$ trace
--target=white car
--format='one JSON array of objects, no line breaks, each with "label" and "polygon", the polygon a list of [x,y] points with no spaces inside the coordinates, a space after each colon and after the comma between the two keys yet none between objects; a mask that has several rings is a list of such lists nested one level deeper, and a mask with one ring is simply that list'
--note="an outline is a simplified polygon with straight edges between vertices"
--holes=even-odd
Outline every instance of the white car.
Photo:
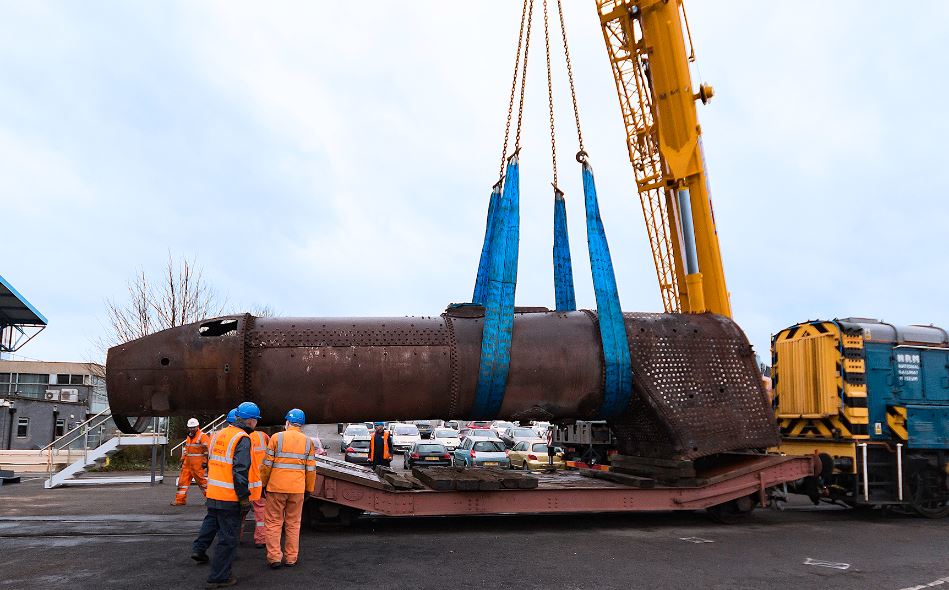
[{"label": "white car", "polygon": [[341,452],[346,449],[354,438],[370,438],[370,432],[364,423],[350,423],[345,429],[342,434],[342,439],[340,447]]},{"label": "white car", "polygon": [[392,446],[393,450],[403,452],[409,450],[414,443],[422,440],[419,430],[414,424],[400,424],[389,425],[392,439]]},{"label": "white car", "polygon": [[515,427],[515,424],[509,421],[495,420],[492,424],[491,428],[499,435],[504,432],[509,428]]},{"label": "white car", "polygon": [[531,426],[537,434],[538,438],[545,439],[550,426],[551,426],[550,422],[533,421]]},{"label": "white car", "polygon": [[460,445],[459,432],[453,429],[445,428],[435,428],[432,437],[432,441],[444,445],[449,452],[451,452]]}]

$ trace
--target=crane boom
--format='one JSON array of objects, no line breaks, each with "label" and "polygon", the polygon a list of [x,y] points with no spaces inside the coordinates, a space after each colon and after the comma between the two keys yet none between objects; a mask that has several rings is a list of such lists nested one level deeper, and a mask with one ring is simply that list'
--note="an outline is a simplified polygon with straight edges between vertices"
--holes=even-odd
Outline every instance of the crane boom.
[{"label": "crane boom", "polygon": [[707,102],[712,96],[712,88],[704,84],[693,94],[689,63],[695,57],[686,48],[688,29],[681,0],[595,0],[615,80],[627,137],[629,155],[634,171],[664,307],[667,312],[711,312],[731,317],[731,311],[708,186],[695,101]]}]

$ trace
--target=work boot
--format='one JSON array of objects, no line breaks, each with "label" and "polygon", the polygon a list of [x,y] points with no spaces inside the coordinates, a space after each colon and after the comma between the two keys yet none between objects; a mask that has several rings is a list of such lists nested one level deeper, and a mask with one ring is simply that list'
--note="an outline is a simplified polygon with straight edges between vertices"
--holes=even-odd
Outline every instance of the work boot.
[{"label": "work boot", "polygon": [[297,562],[288,562],[284,561],[282,562],[283,566],[290,568],[295,566],[296,564],[297,566]]},{"label": "work boot", "polygon": [[184,502],[171,501],[170,506],[184,506],[187,504]]},{"label": "work boot", "polygon": [[199,564],[205,564],[209,562],[209,557],[206,552],[193,552],[190,557]]},{"label": "work boot", "polygon": [[282,563],[278,561],[279,562],[269,562],[267,566],[271,569],[277,569],[281,568],[283,564]]},{"label": "work boot", "polygon": [[208,589],[212,589],[228,587],[233,586],[237,584],[237,579],[235,576],[231,575],[229,579],[225,581],[219,582],[207,582],[205,588]]}]

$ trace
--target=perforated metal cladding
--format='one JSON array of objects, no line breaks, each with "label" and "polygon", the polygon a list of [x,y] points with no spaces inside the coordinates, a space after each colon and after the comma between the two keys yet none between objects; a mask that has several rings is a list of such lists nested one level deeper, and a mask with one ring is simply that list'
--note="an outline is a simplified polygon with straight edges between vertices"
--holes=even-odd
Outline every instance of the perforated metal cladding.
[{"label": "perforated metal cladding", "polygon": [[404,320],[391,320],[373,325],[373,321],[363,318],[357,318],[350,322],[344,319],[323,324],[319,327],[296,328],[295,323],[258,321],[262,324],[270,323],[272,327],[263,325],[249,333],[248,346],[252,348],[313,347],[415,346],[448,346],[451,340],[449,330],[442,319],[408,318]]},{"label": "perforated metal cladding", "polygon": [[776,423],[763,387],[750,344],[735,323],[726,318],[709,314],[628,314],[624,314],[631,349],[634,384],[634,400],[628,413],[611,423],[624,454],[691,459],[727,451],[772,446],[778,442]]}]

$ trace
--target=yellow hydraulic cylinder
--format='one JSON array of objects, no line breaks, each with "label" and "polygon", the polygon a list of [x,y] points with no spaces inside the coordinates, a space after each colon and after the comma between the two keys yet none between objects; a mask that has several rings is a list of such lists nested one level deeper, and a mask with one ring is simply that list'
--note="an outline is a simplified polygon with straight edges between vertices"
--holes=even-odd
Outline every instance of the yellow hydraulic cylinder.
[{"label": "yellow hydraulic cylinder", "polygon": [[[689,63],[693,59],[691,49],[687,49],[687,26],[681,0],[596,0],[624,112],[631,157],[635,164],[649,161],[648,154],[658,150],[661,160],[657,175],[637,177],[641,196],[651,190],[665,190],[667,197],[666,215],[669,239],[666,243],[675,264],[667,264],[662,255],[666,247],[661,239],[651,237],[658,266],[675,271],[679,302],[678,308],[684,311],[705,310],[731,317],[731,308],[709,191],[695,101],[709,102],[713,88],[704,84],[693,92]],[[683,208],[671,206],[683,190],[687,190],[694,227],[692,236],[685,235],[679,215]],[[688,269],[684,244],[691,238],[698,262],[698,269]],[[641,106],[647,111],[638,117],[636,109]],[[645,202],[655,203],[655,199],[643,197]],[[701,271],[701,276],[686,278]]]}]

